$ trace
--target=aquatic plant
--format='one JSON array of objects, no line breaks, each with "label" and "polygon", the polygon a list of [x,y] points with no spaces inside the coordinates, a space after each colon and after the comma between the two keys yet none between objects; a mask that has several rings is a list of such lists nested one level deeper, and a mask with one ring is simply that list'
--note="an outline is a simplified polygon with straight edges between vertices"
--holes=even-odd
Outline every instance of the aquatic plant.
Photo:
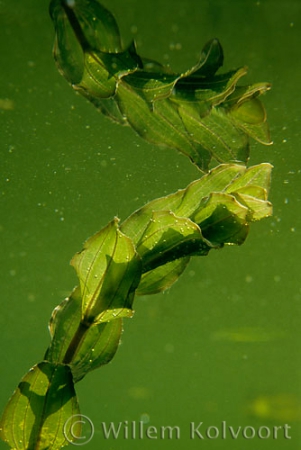
[{"label": "aquatic plant", "polygon": [[133,303],[135,295],[148,295],[168,289],[183,272],[192,256],[205,256],[212,250],[231,244],[241,245],[248,235],[250,223],[272,215],[272,208],[268,198],[271,164],[263,163],[249,168],[245,167],[249,152],[249,136],[268,145],[270,141],[265,111],[258,96],[270,88],[266,82],[248,86],[237,86],[237,82],[246,72],[245,68],[223,74],[215,75],[223,62],[223,52],[217,38],[205,45],[198,64],[183,74],[175,74],[167,68],[139,56],[133,42],[125,50],[121,43],[118,27],[111,13],[95,0],[51,0],[50,12],[56,30],[54,54],[59,70],[74,88],[87,98],[106,115],[120,124],[128,124],[141,136],[153,143],[174,148],[188,156],[205,174],[177,192],[150,202],[135,212],[122,223],[116,218],[86,241],[83,250],[75,255],[71,262],[78,276],[79,284],[68,297],[53,312],[49,325],[51,341],[42,362],[34,366],[23,378],[8,403],[1,420],[1,438],[15,449],[58,449],[80,436],[79,408],[74,385],[89,372],[109,362],[113,357],[119,345],[123,318],[133,316]]},{"label": "aquatic plant", "polygon": [[174,73],[167,67],[138,55],[134,42],[123,49],[118,27],[112,14],[96,1],[66,1],[52,0],[50,10],[56,32],[54,55],[59,70],[72,86],[77,91],[87,98],[106,115],[116,122],[129,125],[142,137],[152,143],[173,148],[186,155],[202,170],[208,170],[210,162],[247,161],[249,154],[249,136],[265,144],[271,144],[264,108],[258,97],[270,88],[269,83],[259,83],[249,86],[237,86],[237,82],[247,73],[246,66],[220,75],[216,73],[223,63],[223,50],[217,38],[210,41],[203,48],[199,62],[192,68],[181,74]]}]

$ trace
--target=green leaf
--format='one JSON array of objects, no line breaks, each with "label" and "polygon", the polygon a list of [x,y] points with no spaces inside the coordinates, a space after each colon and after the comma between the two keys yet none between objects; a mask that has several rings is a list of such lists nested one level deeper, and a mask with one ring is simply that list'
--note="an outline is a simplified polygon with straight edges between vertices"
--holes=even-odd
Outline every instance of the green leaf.
[{"label": "green leaf", "polygon": [[272,206],[268,199],[268,189],[269,191],[271,172],[272,166],[267,163],[262,163],[262,164],[250,167],[244,174],[244,175],[236,180],[227,188],[227,192],[233,193],[240,202],[241,203],[247,206],[250,216],[250,220],[255,221],[270,216],[272,213]]},{"label": "green leaf", "polygon": [[76,287],[68,298],[64,299],[53,311],[49,323],[49,328],[51,339],[51,343],[46,352],[44,359],[54,363],[63,363],[65,355],[80,324],[82,317],[80,288]]},{"label": "green leaf", "polygon": [[62,6],[62,2],[59,0],[53,0],[50,5],[50,14],[54,24],[55,30],[55,39],[53,49],[53,54],[59,70],[68,81],[70,83],[76,85],[82,78],[84,67],[84,51],[81,42],[78,40],[68,16]]},{"label": "green leaf", "polygon": [[237,86],[230,96],[226,100],[223,105],[228,109],[234,108],[242,104],[247,101],[257,97],[260,95],[265,94],[270,88],[271,90],[271,85],[268,83],[261,82],[263,83],[257,83],[247,86]]},{"label": "green leaf", "polygon": [[64,425],[69,419],[74,436],[80,436],[80,424],[74,415],[79,414],[79,410],[70,368],[66,365],[56,364],[44,361],[32,368],[23,378],[8,403],[1,419],[0,426],[2,439],[9,444],[11,448],[18,450],[41,450],[50,449],[55,450],[59,449],[73,440],[71,435],[64,436]]},{"label": "green leaf", "polygon": [[147,70],[139,70],[127,76],[125,82],[135,90],[135,92],[148,102],[152,102],[158,100],[169,97],[170,96],[175,85],[177,80],[179,79],[179,75],[175,74],[170,74],[146,71]]},{"label": "green leaf", "polygon": [[234,108],[229,111],[229,115],[242,130],[250,136],[263,144],[268,145],[272,144],[270,137],[269,129],[266,120],[266,113],[262,103],[257,97],[252,99],[248,100]]},{"label": "green leaf", "polygon": [[195,215],[203,201],[205,199],[214,192],[224,192],[235,180],[239,179],[245,173],[246,169],[244,166],[233,164],[225,164],[217,166],[201,178],[192,182],[182,192],[182,200],[178,205],[174,211],[176,215],[188,217],[196,223]]},{"label": "green leaf", "polygon": [[164,99],[157,102],[153,105],[149,104],[129,85],[124,81],[119,84],[116,99],[120,110],[122,114],[135,131],[142,137],[148,141],[157,145],[174,148],[183,153],[200,166],[206,165],[207,161],[210,157],[208,157],[207,150],[202,150],[205,154],[204,161],[198,150],[198,147],[189,137],[186,130],[175,109],[169,101]]},{"label": "green leaf", "polygon": [[70,364],[74,381],[76,382],[82,379],[87,373],[100,367],[105,364],[109,363],[114,356],[118,348],[123,328],[122,327],[122,318],[118,318],[109,322],[101,323],[95,326],[90,327],[77,349],[75,356]]},{"label": "green leaf", "polygon": [[122,319],[118,319],[88,327],[84,327],[84,332],[79,340],[79,330],[82,330],[81,319],[82,318],[80,289],[76,288],[72,293],[70,297],[64,300],[54,311],[51,318],[49,326],[51,337],[51,343],[45,355],[45,360],[52,362],[63,362],[67,361],[71,368],[74,382],[78,381],[90,371],[108,363],[116,353],[119,343],[122,330]]},{"label": "green leaf", "polygon": [[178,279],[185,269],[190,260],[190,257],[185,257],[169,262],[143,274],[140,282],[136,292],[137,295],[149,295],[157,293],[163,291],[167,289]]},{"label": "green leaf", "polygon": [[129,74],[137,69],[139,64],[139,59],[135,52],[135,47],[133,43],[129,48],[123,52],[115,53],[108,53],[97,51],[85,52],[84,67],[82,78],[76,85],[76,89],[89,99],[106,99],[114,96],[121,78]]},{"label": "green leaf", "polygon": [[[197,165],[199,169],[206,171],[212,158],[211,150],[206,149],[199,141],[195,141],[187,129],[184,122],[181,117],[179,110],[175,103],[167,99],[165,100],[154,102],[153,113],[158,119],[167,124],[173,130],[177,130],[174,134],[175,140],[174,145],[170,142],[169,146],[175,148],[182,153],[190,158],[191,162]],[[180,135],[182,139],[182,143],[179,139]],[[166,143],[168,141],[164,138]]]},{"label": "green leaf", "polygon": [[206,103],[207,105],[214,106],[219,104],[226,100],[229,95],[233,92],[239,79],[247,73],[247,69],[245,67],[221,75],[217,75],[209,78],[197,77],[195,73],[191,76],[185,77],[182,75],[176,84],[172,100],[180,103],[195,102]]},{"label": "green leaf", "polygon": [[224,109],[220,108],[214,108],[209,115],[201,118],[194,107],[184,106],[180,106],[179,112],[185,126],[192,137],[192,140],[200,144],[219,162],[224,162],[247,161],[249,154],[248,136],[238,127],[234,123],[230,121]]},{"label": "green leaf", "polygon": [[252,188],[243,189],[236,192],[236,197],[241,204],[245,205],[248,209],[249,221],[256,221],[268,217],[272,215],[272,207],[271,203],[264,198],[266,193],[264,189],[257,187],[250,187]]},{"label": "green leaf", "polygon": [[206,43],[203,48],[201,53],[201,57],[199,62],[193,70],[188,72],[188,75],[192,75],[200,77],[200,76],[205,77],[212,77],[215,73],[223,64],[224,55],[223,54],[223,50],[218,40],[219,39],[212,39]]},{"label": "green leaf", "polygon": [[82,321],[87,324],[93,324],[110,321],[118,317],[132,317],[132,304],[135,290],[140,280],[141,272],[141,262],[139,257],[136,252],[131,239],[122,234],[118,228],[118,220],[114,219],[109,225],[93,236],[86,242],[82,251],[74,256],[71,262],[76,271],[80,281],[80,285],[82,301]]},{"label": "green leaf", "polygon": [[118,26],[113,15],[103,6],[99,2],[92,0],[51,0],[49,9],[51,17],[55,24],[63,19],[64,23],[68,21],[80,45],[85,49],[91,49],[116,53],[121,51],[121,41]]},{"label": "green leaf", "polygon": [[225,106],[229,115],[240,128],[247,134],[256,140],[266,145],[271,145],[272,143],[268,126],[265,108],[262,103],[258,98],[259,95],[268,91],[272,86],[268,83],[259,83],[249,86],[243,86],[237,87],[234,93],[228,97],[225,103]]},{"label": "green leaf", "polygon": [[137,251],[142,259],[142,269],[144,273],[167,263],[186,256],[197,255],[206,255],[212,247],[210,243],[204,239],[198,226],[187,218],[175,216],[171,211],[154,212],[150,221],[137,246]]},{"label": "green leaf", "polygon": [[[242,188],[253,186],[259,186],[266,190],[266,196],[270,186],[272,165],[268,163],[260,163],[262,164],[255,165],[248,168],[243,168],[239,177],[234,178],[226,187],[225,191],[229,193],[233,193]],[[224,166],[225,168],[228,166]]]},{"label": "green leaf", "polygon": [[133,43],[126,50],[122,50],[117,23],[111,13],[98,2],[82,0],[71,1],[53,0],[50,5],[50,13],[55,25],[56,35],[55,34],[54,56],[60,70],[76,90],[80,92],[90,100],[108,98],[114,96],[119,78],[135,70],[142,64]]},{"label": "green leaf", "polygon": [[152,216],[155,211],[175,211],[180,204],[185,191],[185,188],[170,195],[153,200],[148,203],[131,214],[126,220],[122,222],[120,226],[120,230],[129,237],[131,238],[135,246],[137,246],[145,230],[149,223]]},{"label": "green leaf", "polygon": [[220,193],[212,193],[203,203],[194,217],[194,219],[199,225],[202,231],[204,237],[208,239],[214,246],[222,246],[225,244],[232,244],[241,245],[247,236],[249,230],[248,217],[248,208],[238,202],[235,197],[228,194]]}]

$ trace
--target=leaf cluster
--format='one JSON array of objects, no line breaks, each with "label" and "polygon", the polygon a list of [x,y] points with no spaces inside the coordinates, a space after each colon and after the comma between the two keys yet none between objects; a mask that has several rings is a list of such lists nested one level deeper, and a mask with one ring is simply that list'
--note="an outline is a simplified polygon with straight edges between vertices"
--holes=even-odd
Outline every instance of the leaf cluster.
[{"label": "leaf cluster", "polygon": [[270,88],[269,83],[259,83],[248,86],[237,86],[237,82],[247,73],[246,66],[220,75],[216,73],[223,64],[223,51],[218,39],[211,40],[204,46],[198,63],[184,73],[176,73],[154,61],[138,56],[134,41],[127,48],[123,48],[117,24],[112,14],[95,0],[79,0],[72,2],[57,0],[51,0],[50,11],[56,32],[55,36],[54,55],[59,70],[72,86],[77,91],[87,98],[106,115],[118,123],[130,125],[141,137],[154,144],[173,148],[187,156],[204,172],[217,163],[240,161],[246,163],[249,156],[249,136],[264,144],[271,144],[264,106],[258,97]]},{"label": "leaf cluster", "polygon": [[[216,74],[223,62],[223,52],[218,40],[214,39],[205,45],[198,64],[184,73],[176,74],[157,63],[138,56],[134,43],[123,49],[117,24],[111,13],[95,0],[51,0],[50,11],[55,28],[54,54],[59,70],[72,86],[118,123],[131,125],[135,131],[150,142],[174,148],[186,155],[206,174],[175,193],[154,200],[143,206],[122,222],[116,218],[85,242],[83,250],[75,255],[71,261],[80,282],[73,292],[53,312],[49,325],[51,340],[42,362],[34,366],[22,379],[7,405],[0,422],[0,436],[13,450],[60,449],[80,436],[81,428],[76,416],[80,412],[74,385],[91,371],[111,361],[117,350],[122,330],[122,319],[133,315],[134,295],[150,295],[167,289],[178,279],[193,256],[205,256],[212,250],[228,245],[240,245],[246,240],[251,222],[271,216],[272,207],[268,199],[271,165],[264,163],[249,168],[233,162],[247,162],[250,136],[265,144],[270,142],[264,107],[258,97],[270,87],[265,83],[237,87],[237,82],[247,71],[243,68],[220,75]],[[217,163],[222,163],[210,170]]]},{"label": "leaf cluster", "polygon": [[271,215],[271,205],[267,199],[271,168],[270,164],[261,164],[248,169],[240,165],[229,164],[219,166],[181,190],[171,195],[154,200],[135,212],[122,223],[116,218],[100,231],[87,240],[82,251],[74,256],[71,262],[77,273],[80,285],[54,310],[49,324],[51,343],[45,355],[43,362],[33,367],[22,380],[7,406],[1,421],[1,437],[14,448],[22,449],[33,448],[47,448],[58,449],[67,443],[66,436],[60,432],[67,420],[79,412],[74,385],[89,372],[109,362],[117,350],[122,330],[122,318],[133,316],[133,302],[135,294],[148,295],[167,289],[176,281],[186,267],[191,256],[206,256],[211,249],[220,248],[225,245],[239,245],[243,243],[248,233],[250,223]]}]

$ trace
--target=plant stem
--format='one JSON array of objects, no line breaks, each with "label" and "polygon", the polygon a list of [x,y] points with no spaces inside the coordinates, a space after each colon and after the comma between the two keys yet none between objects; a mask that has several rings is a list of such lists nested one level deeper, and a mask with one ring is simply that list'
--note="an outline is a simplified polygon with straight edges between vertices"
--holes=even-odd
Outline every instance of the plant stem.
[{"label": "plant stem", "polygon": [[78,349],[86,333],[90,326],[90,324],[85,323],[81,321],[70,343],[63,360],[63,364],[70,364]]}]

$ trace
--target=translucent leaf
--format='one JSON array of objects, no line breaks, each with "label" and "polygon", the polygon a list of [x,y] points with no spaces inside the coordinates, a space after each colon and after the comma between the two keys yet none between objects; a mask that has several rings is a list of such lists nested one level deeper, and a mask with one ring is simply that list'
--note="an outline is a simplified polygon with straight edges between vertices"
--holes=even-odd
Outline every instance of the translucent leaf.
[{"label": "translucent leaf", "polygon": [[53,0],[50,5],[50,13],[55,25],[56,35],[55,34],[54,56],[60,70],[76,90],[78,90],[85,96],[91,100],[95,98],[108,98],[114,95],[119,78],[137,69],[142,62],[136,53],[134,42],[126,50],[122,51],[118,27],[112,14],[97,1],[78,0],[74,1],[62,0]]},{"label": "translucent leaf", "polygon": [[84,69],[84,51],[81,44],[78,40],[68,16],[62,6],[62,2],[58,0],[53,0],[50,5],[50,12],[55,28],[55,39],[53,49],[53,54],[57,65],[60,71],[67,80],[71,83],[77,84],[81,80]]},{"label": "translucent leaf", "polygon": [[75,35],[81,45],[85,49],[95,49],[108,52],[117,52],[121,51],[121,44],[118,26],[113,15],[103,6],[99,2],[92,0],[51,0],[49,9],[52,18],[55,23],[64,17],[64,21],[69,21]]},{"label": "translucent leaf", "polygon": [[125,51],[118,53],[108,53],[91,51],[85,52],[84,67],[82,78],[74,87],[89,99],[93,100],[98,98],[103,99],[109,98],[115,95],[118,83],[122,77],[137,69],[139,62],[135,53],[134,45]]},{"label": "translucent leaf", "polygon": [[62,363],[75,333],[76,333],[82,318],[81,301],[80,288],[78,287],[73,290],[72,294],[56,307],[52,313],[49,323],[49,328],[51,339],[51,343],[45,355],[44,359],[54,363],[58,362]]},{"label": "translucent leaf", "polygon": [[261,200],[260,198],[264,192],[262,189],[261,192],[257,197],[253,195],[244,194],[241,190],[237,193],[236,197],[240,203],[246,205],[249,211],[249,217],[251,221],[256,221],[268,217],[272,215],[272,204],[265,200]]},{"label": "translucent leaf", "polygon": [[244,166],[232,164],[228,165],[224,164],[218,166],[205,175],[201,178],[190,183],[184,191],[181,200],[181,201],[174,210],[175,214],[181,216],[188,217],[195,221],[195,214],[198,210],[201,204],[203,199],[208,197],[213,192],[223,192],[245,173],[246,169]]},{"label": "translucent leaf", "polygon": [[267,83],[258,83],[250,86],[238,87],[232,95],[227,99],[226,104],[227,110],[229,115],[244,132],[256,140],[266,145],[271,145],[272,143],[270,136],[269,128],[267,122],[266,112],[262,102],[258,99],[258,95],[262,94],[269,90],[271,86]]},{"label": "translucent leaf", "polygon": [[117,318],[109,322],[101,323],[95,326],[90,326],[84,338],[80,343],[70,365],[72,372],[74,382],[81,380],[87,373],[100,367],[105,364],[109,363],[114,356],[118,348],[123,328],[122,327],[122,318]]},{"label": "translucent leaf", "polygon": [[130,215],[120,226],[121,231],[125,234],[131,238],[135,246],[137,246],[152,216],[155,211],[175,211],[180,204],[185,191],[185,188],[175,193],[169,195],[165,197],[158,198],[148,203]]},{"label": "translucent leaf", "polygon": [[90,324],[110,321],[117,317],[129,317],[133,314],[131,309],[134,293],[140,279],[140,260],[136,252],[131,239],[122,234],[118,228],[118,220],[116,219],[106,227],[86,241],[83,250],[74,256],[71,262],[75,269],[80,281],[80,285],[82,301],[82,312],[83,322]]},{"label": "translucent leaf", "polygon": [[235,90],[231,94],[224,103],[224,105],[227,109],[234,108],[242,104],[247,101],[257,97],[260,95],[265,94],[271,87],[270,83],[266,83],[256,83],[251,85],[241,86],[236,86]]},{"label": "translucent leaf", "polygon": [[212,39],[205,44],[202,50],[199,64],[192,71],[188,73],[190,75],[206,77],[210,77],[214,75],[217,70],[223,65],[223,58],[224,60],[223,50],[218,40],[219,39]]},{"label": "translucent leaf", "polygon": [[240,69],[229,72],[228,73],[208,78],[196,77],[195,75],[187,77],[181,77],[176,84],[173,99],[179,103],[194,102],[203,102],[213,106],[222,103],[234,90],[239,79],[247,73],[246,68],[240,68]]},{"label": "translucent leaf", "polygon": [[53,362],[68,362],[71,368],[74,382],[78,381],[90,371],[107,363],[112,359],[116,352],[118,347],[122,330],[122,320],[117,318],[111,321],[84,328],[84,333],[79,336],[81,328],[81,319],[82,315],[80,289],[76,287],[71,296],[61,303],[54,311],[51,318],[49,326],[52,339],[50,346],[45,355],[45,360]]},{"label": "translucent leaf", "polygon": [[[176,111],[171,105],[163,104],[156,104],[154,108],[150,105],[131,87],[125,81],[119,85],[116,95],[116,100],[122,114],[137,133],[145,139],[154,144],[174,148],[188,156],[191,160],[196,162],[200,167],[205,164],[200,156],[196,144],[191,140]],[[168,114],[162,114],[162,107],[168,108]],[[207,152],[205,149],[206,161],[208,160]],[[160,103],[165,101],[161,99]]]},{"label": "translucent leaf", "polygon": [[252,186],[259,186],[267,190],[268,190],[270,186],[272,165],[268,163],[260,163],[262,164],[255,165],[243,170],[240,177],[236,177],[226,188],[226,192],[230,193],[234,193],[239,189]]},{"label": "translucent leaf", "polygon": [[[222,187],[219,183],[219,189],[211,189],[217,193],[209,195],[225,199],[228,197],[221,197],[222,192],[229,194],[235,198],[242,209],[240,214],[238,208],[235,213],[241,220],[245,216],[248,221],[258,220],[272,214],[272,205],[267,201],[270,184],[271,171],[272,167],[268,162],[247,168],[242,168],[232,180]],[[202,220],[209,215],[214,207],[215,200],[213,204],[211,199],[209,203],[204,195],[205,201],[195,213],[190,217],[199,224],[203,230]],[[205,177],[210,181],[211,175],[215,175],[215,179],[219,179],[219,173],[222,174],[221,179],[227,180],[230,174],[234,174],[235,168],[240,166],[231,166],[223,165],[213,170],[213,171]],[[228,206],[224,203],[227,208],[234,212],[233,207],[236,203],[230,202]],[[198,185],[198,181],[191,185],[195,189]],[[202,187],[201,179],[199,183]]]},{"label": "translucent leaf", "polygon": [[255,98],[245,102],[241,105],[236,108],[231,110],[229,113],[232,118],[238,126],[242,129],[250,136],[256,140],[266,145],[270,145],[272,143],[270,137],[269,129],[266,120],[266,113],[262,103],[259,99]]},{"label": "translucent leaf", "polygon": [[137,246],[137,251],[142,259],[142,271],[146,272],[172,261],[186,256],[197,255],[206,255],[212,247],[209,242],[204,239],[198,226],[187,218],[175,216],[171,211],[154,212],[150,221]]},{"label": "translucent leaf", "polygon": [[191,136],[192,140],[200,144],[212,154],[216,161],[221,162],[247,161],[249,154],[248,136],[238,127],[234,123],[230,121],[226,113],[223,109],[214,108],[211,113],[203,118],[199,117],[195,108],[186,106],[180,106],[179,111],[184,124]]},{"label": "translucent leaf", "polygon": [[137,295],[148,295],[157,293],[165,290],[169,288],[180,276],[185,269],[190,260],[190,256],[185,258],[182,258],[169,262],[150,271],[143,274],[140,282],[136,292]]},{"label": "translucent leaf", "polygon": [[181,135],[186,141],[188,137],[189,145],[184,146],[184,142],[180,146],[177,138],[174,144],[170,142],[169,146],[175,148],[182,153],[188,156],[192,162],[197,165],[199,169],[206,171],[212,158],[212,152],[204,147],[201,142],[194,140],[188,131],[179,113],[179,108],[174,106],[176,105],[168,99],[154,102],[153,111],[153,115],[157,116],[162,122],[166,122],[173,130],[177,130],[177,136]]},{"label": "translucent leaf", "polygon": [[194,219],[199,225],[202,231],[203,236],[209,240],[214,245],[235,244],[239,245],[243,243],[248,233],[248,223],[247,219],[248,215],[248,208],[237,201],[235,197],[228,194],[220,193],[212,193],[200,208],[198,212],[195,214]]},{"label": "translucent leaf", "polygon": [[88,97],[105,99],[114,96],[116,89],[116,82],[117,84],[116,76],[118,79],[118,74],[110,73],[107,69],[103,64],[100,53],[85,53],[85,66],[82,78],[79,83],[77,83],[76,89],[81,92]]},{"label": "translucent leaf", "polygon": [[68,419],[72,423],[73,436],[80,436],[80,424],[77,419],[72,418],[75,414],[79,414],[79,410],[76,395],[74,389],[71,371],[68,366],[44,361],[32,368],[23,378],[8,403],[1,419],[0,427],[1,431],[1,438],[10,445],[10,447],[17,450],[38,449],[42,450],[47,449],[57,450],[72,441],[72,436],[64,436],[64,426]]},{"label": "translucent leaf", "polygon": [[171,94],[175,84],[179,77],[179,75],[175,74],[169,74],[140,70],[128,75],[126,79],[126,83],[133,88],[134,88],[135,92],[147,101],[150,102],[164,98],[169,97]]}]

